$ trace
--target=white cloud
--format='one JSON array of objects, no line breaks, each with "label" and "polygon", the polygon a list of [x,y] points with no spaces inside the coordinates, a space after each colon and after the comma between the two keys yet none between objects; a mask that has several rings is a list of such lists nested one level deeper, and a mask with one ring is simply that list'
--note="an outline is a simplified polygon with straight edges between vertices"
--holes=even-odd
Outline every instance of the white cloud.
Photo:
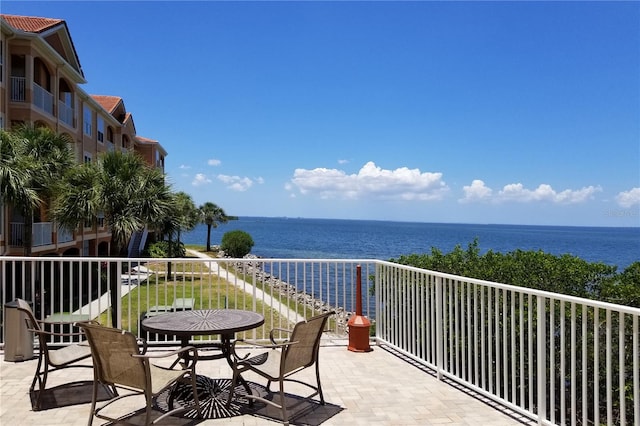
[{"label": "white cloud", "polygon": [[535,189],[531,190],[526,188],[520,183],[516,183],[505,185],[501,191],[494,195],[494,191],[490,188],[486,186],[482,180],[477,179],[472,181],[471,185],[462,187],[466,195],[458,201],[462,203],[480,201],[505,202],[509,201],[520,202],[528,202],[545,201],[560,204],[574,204],[583,202],[593,198],[595,193],[602,191],[601,187],[597,186],[590,186],[577,190],[565,190],[557,193],[549,184],[541,184]]},{"label": "white cloud", "polygon": [[560,204],[571,204],[580,203],[592,198],[596,192],[603,190],[598,186],[590,186],[577,190],[565,190],[557,193],[549,184],[542,184],[533,190],[527,189],[520,183],[514,184],[509,184],[504,186],[502,191],[498,191],[498,201],[515,201],[520,202],[547,201]]},{"label": "white cloud", "polygon": [[627,191],[620,192],[616,197],[616,200],[619,205],[624,208],[628,208],[636,205],[640,205],[640,186]]},{"label": "white cloud", "polygon": [[302,194],[315,193],[322,198],[328,199],[332,198],[357,199],[368,196],[380,199],[425,200],[432,200],[441,199],[448,190],[447,186],[442,180],[442,173],[422,172],[418,169],[410,169],[403,167],[393,170],[387,170],[376,166],[374,162],[368,162],[355,174],[347,174],[342,170],[322,168],[309,169],[296,169],[291,182]]},{"label": "white cloud", "polygon": [[349,163],[349,160],[343,159],[338,159],[338,164],[345,164]]},{"label": "white cloud", "polygon": [[463,186],[463,190],[465,194],[464,198],[463,198],[458,201],[462,202],[468,202],[486,200],[492,196],[493,190],[485,185],[485,183],[481,180],[476,179],[472,181],[471,185],[467,186]]},{"label": "white cloud", "polygon": [[[247,190],[254,185],[254,181],[247,177],[232,176],[221,174],[217,176],[217,179],[226,184],[227,188],[235,191],[242,192]],[[257,183],[262,183],[261,181]]]},{"label": "white cloud", "polygon": [[179,166],[179,169],[189,169],[192,167],[187,165],[182,164],[182,165]]},{"label": "white cloud", "polygon": [[205,175],[201,173],[197,173],[199,174],[196,174],[192,183],[193,186],[199,186],[211,183],[212,181]]},{"label": "white cloud", "polygon": [[217,166],[221,164],[221,161],[217,159],[209,159],[207,162],[208,165],[213,166]]}]

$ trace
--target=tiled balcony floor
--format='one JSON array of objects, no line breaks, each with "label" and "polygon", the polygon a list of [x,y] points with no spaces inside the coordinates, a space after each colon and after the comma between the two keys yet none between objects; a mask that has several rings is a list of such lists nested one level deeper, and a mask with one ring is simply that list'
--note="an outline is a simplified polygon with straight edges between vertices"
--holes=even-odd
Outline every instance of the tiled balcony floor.
[{"label": "tiled balcony floor", "polygon": [[[292,419],[291,424],[322,425],[517,425],[534,423],[517,415],[470,395],[445,382],[439,382],[432,373],[412,364],[381,347],[373,346],[373,352],[357,353],[348,351],[344,342],[327,342],[320,350],[320,367],[326,405],[308,405],[302,414]],[[32,411],[29,399],[28,390],[37,361],[33,360],[17,363],[4,361],[4,353],[0,364],[0,425],[21,425],[56,426],[87,425],[90,403],[49,409],[36,412]],[[175,425],[268,425],[277,423],[253,414],[245,414],[226,418],[189,421],[183,418],[169,418],[158,424]],[[65,369],[51,375],[48,387],[71,381],[92,379],[91,369]],[[199,362],[197,366],[198,374],[219,378],[231,378],[231,370],[223,360]],[[124,413],[144,407],[143,401],[135,397],[122,407]],[[300,377],[313,381],[314,369],[307,369]],[[247,381],[265,385],[264,381],[255,376],[246,375]],[[287,393],[295,394],[295,387],[286,387]],[[100,419],[95,419],[94,424],[101,424]]]}]

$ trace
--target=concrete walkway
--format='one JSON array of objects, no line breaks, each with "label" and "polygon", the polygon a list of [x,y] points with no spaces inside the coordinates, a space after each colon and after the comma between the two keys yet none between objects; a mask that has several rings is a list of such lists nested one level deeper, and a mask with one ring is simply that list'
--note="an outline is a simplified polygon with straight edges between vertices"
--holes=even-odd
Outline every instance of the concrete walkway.
[{"label": "concrete walkway", "polygon": [[[220,270],[218,263],[214,260],[207,262],[203,264],[215,274],[223,278],[240,289],[250,294],[263,302],[272,309],[279,312],[281,316],[282,316],[292,323],[296,323],[305,319],[296,312],[290,309],[287,305],[283,304],[277,299],[272,297],[258,288],[253,289],[253,285],[239,278],[228,270]],[[211,259],[211,257],[204,253],[195,250],[187,249],[187,254],[203,259]],[[251,291],[247,291],[250,287]]]}]

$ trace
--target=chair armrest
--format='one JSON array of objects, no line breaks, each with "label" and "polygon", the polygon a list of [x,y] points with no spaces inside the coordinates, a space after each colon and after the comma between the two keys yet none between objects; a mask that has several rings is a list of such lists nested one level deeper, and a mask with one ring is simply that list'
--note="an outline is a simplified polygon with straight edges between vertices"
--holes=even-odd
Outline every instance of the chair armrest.
[{"label": "chair armrest", "polygon": [[[77,336],[84,336],[84,333],[80,332],[65,333],[49,331],[40,329],[28,328],[27,329],[27,330],[39,335],[46,336],[66,337]],[[69,323],[64,323],[67,324]]]},{"label": "chair armrest", "polygon": [[274,337],[274,332],[278,331],[291,334],[293,330],[281,328],[274,328],[272,329],[271,330],[269,336],[270,339],[273,344],[277,344],[277,343]]},{"label": "chair armrest", "polygon": [[[94,320],[89,320],[69,322],[62,322],[58,321],[54,322],[50,322],[41,320],[36,320],[37,325],[40,329],[35,329],[29,326],[29,321],[27,321],[27,329],[35,333],[48,336],[67,337],[80,336],[84,336],[84,332],[79,328],[78,324],[80,323],[99,324],[99,322]],[[71,326],[79,329],[78,331],[72,332],[56,332],[50,330],[55,326]]]},{"label": "chair armrest", "polygon": [[[155,354],[145,353],[147,352],[131,355],[135,358],[156,359],[165,358],[177,355],[180,355],[187,352],[192,352],[186,357],[184,357],[185,361],[185,368],[194,369],[196,363],[198,359],[198,352],[196,347],[192,346],[186,346],[179,349],[168,352],[164,352]],[[145,351],[146,349],[146,340],[145,342]]]},{"label": "chair armrest", "polygon": [[238,342],[242,342],[257,347],[261,349],[277,349],[286,347],[300,342],[296,341],[288,341],[281,343],[275,343],[267,344],[255,341],[249,341],[242,339],[238,339],[233,342],[231,349],[231,355],[235,363],[239,361],[243,361],[251,356],[251,353],[248,353],[242,357],[237,354],[235,347]]}]

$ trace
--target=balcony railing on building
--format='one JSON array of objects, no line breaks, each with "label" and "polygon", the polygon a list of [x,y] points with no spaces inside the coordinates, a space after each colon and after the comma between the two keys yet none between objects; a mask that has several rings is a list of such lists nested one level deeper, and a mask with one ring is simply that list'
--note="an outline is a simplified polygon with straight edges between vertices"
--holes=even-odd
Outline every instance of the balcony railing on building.
[{"label": "balcony railing on building", "polygon": [[[379,260],[331,259],[153,259],[0,257],[0,273],[4,287],[2,304],[18,296],[32,301],[39,319],[61,312],[79,315],[130,330],[152,342],[178,345],[178,341],[144,333],[140,328],[141,318],[173,310],[178,299],[192,299],[195,309],[218,309],[238,307],[257,311],[266,316],[265,325],[246,336],[266,340],[272,327],[289,327],[298,320],[332,308],[339,314],[328,324],[333,338],[348,337],[347,320],[355,305],[357,266],[361,265],[364,290],[362,313],[371,319],[376,341],[433,370],[439,379],[449,381],[546,425],[561,424],[640,424],[640,325],[640,309],[429,271]],[[217,336],[203,336],[204,341],[216,341]]]},{"label": "balcony railing on building", "polygon": [[51,115],[53,115],[53,111],[54,99],[53,94],[49,92],[44,88],[34,82],[33,85],[33,89],[34,97],[33,104],[37,107]]},{"label": "balcony railing on building", "polygon": [[70,242],[74,241],[74,236],[73,232],[60,227],[58,227],[57,232],[57,242],[58,244]]},{"label": "balcony railing on building", "polygon": [[21,77],[11,76],[11,101],[18,102],[26,102],[26,77]]},{"label": "balcony railing on building", "polygon": [[[53,94],[34,82],[33,85],[33,103],[35,106],[51,115],[54,115],[54,98]],[[16,102],[26,102],[26,91],[27,83],[25,77],[11,76],[11,101]],[[72,109],[70,118],[68,110],[61,113],[65,116],[64,117],[60,116],[62,121],[73,126],[73,111]]]},{"label": "balcony railing on building", "polygon": [[[34,222],[32,228],[32,247],[44,246],[53,244],[53,223],[49,222]],[[11,222],[10,224],[11,230],[10,245],[14,247],[22,247],[24,243],[23,240],[25,223],[21,222]]]},{"label": "balcony railing on building", "polygon": [[70,126],[70,127],[74,127],[74,109],[70,106],[61,101],[58,101],[58,113],[60,121]]}]

